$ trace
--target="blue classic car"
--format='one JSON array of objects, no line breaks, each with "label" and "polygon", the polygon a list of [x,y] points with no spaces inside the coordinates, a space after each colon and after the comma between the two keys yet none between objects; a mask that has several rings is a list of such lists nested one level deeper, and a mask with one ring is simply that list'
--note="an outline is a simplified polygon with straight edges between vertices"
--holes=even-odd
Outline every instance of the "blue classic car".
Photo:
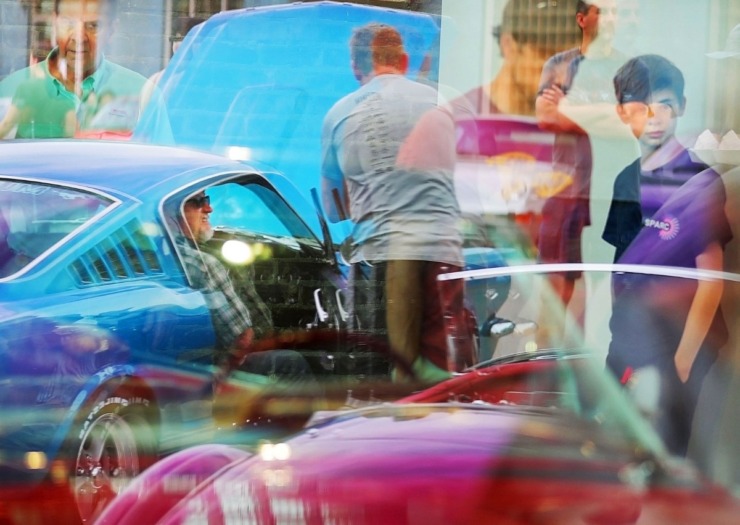
[{"label": "blue classic car", "polygon": [[[290,181],[264,166],[249,165],[212,154],[170,147],[119,142],[69,141],[14,141],[0,144],[0,411],[0,493],[26,479],[29,487],[47,481],[66,487],[70,478],[73,497],[83,518],[93,518],[125,484],[162,454],[211,439],[216,425],[247,413],[241,422],[253,439],[277,429],[284,432],[300,428],[316,409],[335,407],[349,398],[370,401],[398,398],[411,392],[413,385],[392,385],[389,372],[394,359],[382,342],[363,335],[356,337],[344,330],[348,314],[342,306],[345,283],[342,264],[319,211],[305,201]],[[206,283],[219,268],[228,272],[228,280],[250,314],[263,360],[257,368],[216,366],[219,357],[229,357],[223,342],[224,320],[217,314],[225,294]],[[210,227],[209,235],[194,242],[192,232],[202,224]],[[468,252],[472,266],[487,260],[478,248]],[[187,214],[193,209],[206,216],[193,225]],[[269,404],[288,400],[290,413]],[[476,284],[473,291],[483,298],[487,285]],[[286,397],[285,385],[304,389]],[[485,310],[497,301],[475,306]],[[0,515],[11,507],[0,506]]]},{"label": "blue classic car", "polygon": [[[316,409],[334,408],[349,398],[370,401],[399,398],[410,393],[413,386],[391,385],[389,372],[394,360],[383,341],[345,331],[348,313],[344,310],[345,268],[318,209],[308,204],[290,181],[265,166],[243,163],[208,153],[171,147],[119,142],[73,141],[17,141],[0,143],[0,424],[0,493],[26,479],[30,487],[49,480],[71,486],[82,517],[92,517],[133,477],[164,453],[213,438],[214,426],[249,412],[249,435],[299,429]],[[214,265],[228,272],[228,280],[250,314],[263,360],[256,368],[242,364],[232,370],[217,362],[227,357],[223,321],[218,313],[224,294],[207,284]],[[508,281],[490,280],[500,291],[471,306],[485,314],[506,296]],[[494,250],[477,248],[467,250],[468,268],[501,260]],[[198,209],[211,234],[194,242],[188,209]],[[309,378],[278,418],[271,402],[286,400],[285,384],[295,387],[297,379]],[[469,291],[480,298],[487,297],[488,283],[474,283]]]},{"label": "blue classic car", "polygon": [[[315,233],[322,231],[317,215],[282,176],[213,155],[166,147],[120,143],[51,141],[0,143],[0,411],[0,483],[71,477],[82,515],[93,516],[108,490],[114,492],[162,452],[178,448],[210,418],[209,403],[219,333],[212,314],[217,295],[199,285],[182,257],[207,257],[200,252],[209,246],[231,272],[251,271],[250,275],[232,274],[239,294],[252,283],[277,333],[341,328],[343,313],[338,306],[343,281],[332,253]],[[182,212],[185,201],[207,194],[215,233],[208,244],[187,243]],[[268,369],[264,374],[247,374],[248,383],[257,389],[273,380]],[[332,357],[321,353],[314,364],[322,371],[321,363]],[[281,348],[291,348],[290,340],[282,337]]]}]

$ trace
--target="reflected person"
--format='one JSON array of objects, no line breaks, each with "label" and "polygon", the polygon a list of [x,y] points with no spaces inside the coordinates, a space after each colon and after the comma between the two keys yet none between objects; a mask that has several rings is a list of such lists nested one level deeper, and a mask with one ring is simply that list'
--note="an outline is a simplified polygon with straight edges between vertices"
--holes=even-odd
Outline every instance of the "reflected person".
[{"label": "reflected person", "polygon": [[[740,309],[740,289],[736,283],[726,283],[721,304],[730,330],[729,341],[722,351],[706,377],[696,409],[692,429],[688,455],[711,479],[732,489],[736,495],[740,495],[740,442],[737,438],[740,431],[740,323],[735,322]],[[713,74],[710,83],[715,89],[712,93],[713,101],[719,110],[711,127],[720,142],[740,133],[740,106],[738,102],[737,91],[740,84],[740,24],[736,24],[727,35],[724,48],[707,54],[713,64]],[[735,275],[740,274],[740,166],[738,160],[740,149],[737,145],[726,153],[735,155],[735,163],[713,166],[722,176],[727,197],[725,212],[733,232],[733,239],[725,248],[724,270]]]},{"label": "reflected person", "polygon": [[[493,34],[502,59],[501,66],[493,79],[452,100],[451,105],[463,135],[458,144],[458,153],[490,156],[490,161],[503,168],[497,178],[501,179],[501,193],[508,207],[517,208],[518,197],[511,198],[512,188],[526,184],[523,180],[533,175],[538,169],[533,161],[521,177],[508,177],[508,172],[521,172],[519,164],[522,158],[535,159],[529,152],[529,145],[516,143],[520,140],[515,137],[513,146],[508,140],[497,140],[496,136],[521,134],[531,138],[540,134],[535,123],[517,118],[512,119],[502,118],[507,115],[534,116],[536,99],[543,65],[549,57],[577,45],[581,35],[574,16],[577,0],[559,0],[555,2],[544,2],[537,0],[508,0],[503,10],[500,24],[494,27]],[[540,221],[539,202],[526,202],[524,207],[509,215],[512,231],[522,234],[521,241],[529,241],[523,248],[532,252],[536,248]],[[474,185],[468,189],[457,180],[463,211],[479,213],[486,209],[491,197]],[[557,176],[540,171],[535,178],[548,177],[550,186],[555,185]],[[488,116],[495,116],[494,125],[489,128]],[[467,204],[468,199],[475,204],[472,210]],[[530,130],[524,133],[523,126],[530,126]],[[544,133],[540,138],[548,140]]]},{"label": "reflected person", "polygon": [[[504,7],[501,24],[495,27],[493,32],[502,57],[502,65],[495,77],[487,84],[469,91],[463,96],[472,107],[475,114],[485,115],[506,114],[535,116],[535,101],[539,87],[539,81],[543,66],[548,58],[577,44],[580,37],[574,16],[577,0],[561,0],[557,2],[544,2],[537,0],[509,0]],[[460,106],[462,102],[453,102],[453,106]],[[461,113],[457,118],[467,116]]]},{"label": "reflected person", "polygon": [[[111,40],[115,30],[118,0],[55,0],[52,22],[55,32],[57,45],[43,61],[8,75],[0,84],[0,97],[12,98],[12,127],[16,127],[15,138],[50,138],[71,136],[74,132],[101,129],[116,131],[131,131],[139,116],[139,97],[146,80],[142,75],[105,59],[103,52]],[[102,94],[112,95],[112,101],[106,101]]]},{"label": "reflected person", "polygon": [[617,112],[623,122],[629,125],[639,141],[641,156],[619,173],[615,181],[613,195],[603,235],[604,240],[615,247],[614,261],[618,263],[621,256],[643,226],[644,219],[649,219],[665,202],[670,195],[694,175],[708,168],[706,164],[694,161],[687,150],[674,135],[680,118],[684,113],[687,104],[684,92],[685,81],[682,73],[670,60],[658,55],[642,55],[628,61],[618,70],[614,83],[618,103]]},{"label": "reflected person", "polygon": [[[538,243],[538,260],[542,263],[583,263],[582,247],[584,230],[592,223],[591,205],[592,173],[597,144],[601,151],[608,151],[610,156],[619,157],[619,151],[610,134],[624,129],[614,110],[615,100],[612,78],[627,57],[612,46],[615,32],[617,5],[615,0],[578,0],[574,17],[581,31],[581,45],[557,54],[548,59],[543,68],[535,104],[537,120],[541,128],[555,132],[553,152],[553,168],[555,172],[567,174],[570,182],[561,186],[560,191],[546,200],[543,206]],[[576,293],[576,283],[581,277],[580,270],[551,274],[550,279],[553,290],[581,323],[584,312],[583,298]],[[564,319],[542,319],[538,342],[542,345],[557,344],[564,335],[563,331]],[[596,143],[600,137],[609,140],[606,144]],[[619,168],[632,160],[631,154]]]}]

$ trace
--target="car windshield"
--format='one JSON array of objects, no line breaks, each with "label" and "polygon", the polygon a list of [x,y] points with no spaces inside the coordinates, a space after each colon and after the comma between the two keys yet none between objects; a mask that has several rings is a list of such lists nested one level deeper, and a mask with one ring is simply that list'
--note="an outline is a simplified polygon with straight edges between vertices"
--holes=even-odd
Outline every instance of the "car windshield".
[{"label": "car windshield", "polygon": [[90,192],[68,187],[59,186],[36,182],[0,179],[0,278],[4,278],[21,271],[30,266],[63,239],[93,220],[100,213],[112,204],[112,200]]}]

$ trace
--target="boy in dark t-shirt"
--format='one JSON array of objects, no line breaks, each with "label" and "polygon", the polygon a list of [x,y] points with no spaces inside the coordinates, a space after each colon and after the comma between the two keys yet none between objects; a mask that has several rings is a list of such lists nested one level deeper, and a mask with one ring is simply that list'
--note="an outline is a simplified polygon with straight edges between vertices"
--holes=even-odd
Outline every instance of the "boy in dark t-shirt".
[{"label": "boy in dark t-shirt", "polygon": [[708,168],[705,164],[694,162],[675,136],[678,119],[684,113],[686,102],[684,94],[684,78],[681,72],[673,63],[658,55],[643,55],[625,63],[613,80],[618,102],[617,111],[623,121],[628,124],[639,141],[641,156],[623,170],[615,180],[613,197],[602,238],[616,248],[614,261],[618,262],[622,254],[642,228],[644,220],[650,219],[670,195],[691,177]]},{"label": "boy in dark t-shirt", "polygon": [[[621,172],[615,184],[615,193],[603,239],[616,245],[616,262],[697,270],[722,270],[724,247],[732,236],[724,211],[725,189],[716,171],[692,163],[683,148],[664,150],[673,138],[660,142],[656,122],[671,123],[684,111],[683,78],[673,64],[660,56],[648,55],[629,60],[613,79],[619,103],[617,111],[643,145],[643,157]],[[624,382],[633,385],[647,376],[646,370],[655,371],[657,399],[651,413],[655,426],[671,452],[682,455],[686,453],[694,410],[702,382],[727,334],[719,304],[722,293],[722,282],[717,280],[616,273],[613,277],[613,311],[610,323],[612,338],[607,357],[607,367]],[[666,161],[646,170],[647,162],[666,157]]]}]

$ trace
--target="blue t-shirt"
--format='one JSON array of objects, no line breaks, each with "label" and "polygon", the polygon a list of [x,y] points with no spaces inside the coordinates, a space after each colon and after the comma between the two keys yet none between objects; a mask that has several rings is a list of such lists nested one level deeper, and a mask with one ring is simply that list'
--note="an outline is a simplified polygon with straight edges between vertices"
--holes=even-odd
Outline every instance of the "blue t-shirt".
[{"label": "blue t-shirt", "polygon": [[719,174],[712,169],[707,169],[691,178],[670,196],[668,200],[650,217],[644,219],[643,227],[625,252],[619,262],[626,264],[638,264],[661,265],[690,268],[696,268],[696,259],[712,242],[718,242],[723,248],[733,237],[724,210],[726,198],[724,185]]},{"label": "blue t-shirt", "polygon": [[651,218],[670,197],[676,191],[693,176],[708,168],[706,164],[694,162],[686,149],[682,149],[679,154],[663,165],[653,170],[643,170],[639,158],[619,173],[614,184],[613,196],[602,237],[607,242],[616,248],[614,261],[618,262],[624,252],[643,227],[644,221]]},{"label": "blue t-shirt", "polygon": [[357,90],[335,104],[324,119],[322,171],[323,181],[338,189],[346,184],[350,208],[349,213],[354,223],[351,262],[401,260],[435,261],[462,266],[462,239],[459,229],[460,211],[455,192],[453,174],[455,158],[455,129],[452,114],[440,104],[438,92],[431,87],[408,79],[400,75],[389,74],[377,76]]},{"label": "blue t-shirt", "polygon": [[[614,304],[610,326],[613,338],[609,350],[611,367],[628,366],[636,368],[673,356],[679,344],[697,288],[697,280],[689,278],[652,276],[640,274],[614,274],[613,279]],[[649,218],[645,219],[643,227],[618,261],[627,264],[664,266],[696,269],[696,258],[707,250],[710,244],[716,243],[723,248],[733,237],[724,209],[726,196],[723,181],[713,169],[707,169],[691,178],[670,196],[666,202]],[[715,350],[726,341],[727,331],[722,312],[718,309],[702,346]]]}]

